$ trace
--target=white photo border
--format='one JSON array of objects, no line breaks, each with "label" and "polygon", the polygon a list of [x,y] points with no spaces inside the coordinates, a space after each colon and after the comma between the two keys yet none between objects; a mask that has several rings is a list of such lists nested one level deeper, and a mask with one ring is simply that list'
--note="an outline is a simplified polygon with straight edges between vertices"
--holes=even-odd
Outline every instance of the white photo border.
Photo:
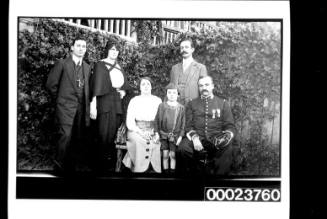
[{"label": "white photo border", "polygon": [[[11,0],[10,4],[9,25],[9,138],[8,201],[8,212],[9,218],[67,218],[71,217],[88,218],[107,218],[112,216],[116,217],[129,218],[133,217],[137,214],[145,218],[166,218],[171,213],[163,214],[173,208],[175,217],[206,217],[219,216],[231,218],[241,217],[246,218],[289,218],[289,130],[290,48],[290,28],[289,1],[283,1],[103,1],[98,0],[88,1],[67,1],[59,0],[55,2],[36,0]],[[146,201],[88,200],[36,200],[16,199],[16,167],[17,93],[17,18],[22,16],[31,17],[83,17],[144,18],[219,19],[282,19],[283,26],[282,41],[283,60],[282,71],[282,100],[281,133],[282,137],[281,146],[281,178],[280,176],[282,198],[280,203],[214,202],[188,202]]]}]

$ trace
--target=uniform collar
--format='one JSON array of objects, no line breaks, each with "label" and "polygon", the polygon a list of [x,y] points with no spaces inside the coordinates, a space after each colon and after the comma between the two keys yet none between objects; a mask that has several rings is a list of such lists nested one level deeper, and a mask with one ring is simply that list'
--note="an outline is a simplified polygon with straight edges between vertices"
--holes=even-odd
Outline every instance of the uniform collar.
[{"label": "uniform collar", "polygon": [[212,100],[214,97],[214,96],[212,93],[211,95],[206,97],[202,95],[201,94],[201,99],[206,100],[210,100],[208,99]]}]

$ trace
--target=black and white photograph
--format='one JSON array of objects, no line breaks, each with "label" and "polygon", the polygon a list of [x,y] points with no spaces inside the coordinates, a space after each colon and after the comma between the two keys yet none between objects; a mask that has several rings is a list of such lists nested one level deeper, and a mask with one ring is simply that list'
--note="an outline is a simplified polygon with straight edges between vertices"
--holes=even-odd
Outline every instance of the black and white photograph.
[{"label": "black and white photograph", "polygon": [[[185,210],[191,218],[218,211],[224,214],[237,208],[246,209],[243,213],[235,212],[228,216],[232,218],[242,215],[247,218],[254,209],[260,208],[251,218],[287,218],[289,209],[288,187],[289,161],[288,124],[289,96],[289,14],[287,1],[277,2],[256,2],[257,6],[248,2],[226,1],[159,1],[155,3],[116,3],[102,1],[97,7],[77,4],[71,14],[68,5],[65,11],[57,8],[51,13],[34,9],[29,13],[15,8],[11,14],[10,75],[10,90],[13,97],[10,101],[10,121],[14,123],[10,131],[9,182],[15,182],[8,192],[13,195],[9,209],[25,209],[36,218],[42,218],[42,212],[34,213],[28,206],[36,204],[42,206],[49,211],[57,211],[51,218],[75,217],[74,210],[80,210],[77,216],[84,218],[131,217],[135,209],[142,215],[141,203],[148,203],[152,213],[146,218],[161,217],[159,211],[168,213],[165,217],[176,210],[181,218]],[[71,207],[66,214],[61,211],[66,204]],[[16,210],[15,218],[23,218]],[[201,14],[193,13],[201,8]],[[96,10],[88,13],[91,8]]]}]

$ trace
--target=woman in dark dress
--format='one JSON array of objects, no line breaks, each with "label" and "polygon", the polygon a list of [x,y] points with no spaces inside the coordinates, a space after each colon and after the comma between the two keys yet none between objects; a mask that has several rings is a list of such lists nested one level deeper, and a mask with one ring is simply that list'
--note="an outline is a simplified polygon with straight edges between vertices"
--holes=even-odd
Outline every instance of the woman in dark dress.
[{"label": "woman in dark dress", "polygon": [[90,115],[91,119],[96,119],[98,140],[98,163],[97,168],[101,171],[114,170],[116,159],[116,151],[114,142],[117,130],[124,120],[125,118],[125,111],[123,105],[124,99],[126,98],[126,94],[130,89],[126,76],[117,62],[120,46],[115,42],[109,41],[106,46],[104,56],[107,56],[95,64],[94,70],[91,81],[91,95],[92,99],[90,109]]}]

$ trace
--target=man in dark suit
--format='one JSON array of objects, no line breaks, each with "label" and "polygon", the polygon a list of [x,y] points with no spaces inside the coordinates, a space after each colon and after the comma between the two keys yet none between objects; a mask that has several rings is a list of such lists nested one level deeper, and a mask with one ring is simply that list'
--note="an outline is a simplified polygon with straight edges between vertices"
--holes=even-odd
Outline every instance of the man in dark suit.
[{"label": "man in dark suit", "polygon": [[206,76],[199,79],[198,84],[201,96],[189,102],[186,108],[186,123],[185,130],[186,136],[179,145],[177,153],[177,168],[181,174],[196,173],[202,165],[198,165],[200,161],[204,161],[204,168],[206,173],[211,174],[224,175],[229,173],[232,162],[232,147],[231,143],[236,133],[236,129],[232,113],[228,101],[214,95],[213,92],[214,86],[212,78],[210,76]]},{"label": "man in dark suit", "polygon": [[179,102],[183,104],[187,103],[191,100],[197,98],[199,95],[198,87],[197,83],[199,78],[207,75],[207,71],[206,66],[197,62],[193,59],[192,55],[195,49],[192,39],[186,38],[181,41],[180,46],[180,52],[183,58],[182,62],[177,64],[172,67],[170,75],[170,82],[177,85],[180,96]]},{"label": "man in dark suit", "polygon": [[56,122],[58,126],[58,132],[59,136],[57,147],[57,153],[55,162],[59,169],[68,173],[74,171],[74,158],[73,154],[75,149],[81,150],[83,146],[83,140],[81,140],[85,134],[85,129],[90,123],[89,87],[90,69],[89,65],[83,60],[86,50],[86,40],[82,38],[75,38],[71,47],[71,55],[65,59],[62,59],[58,61],[50,72],[47,79],[46,86],[54,97],[56,98]]}]

